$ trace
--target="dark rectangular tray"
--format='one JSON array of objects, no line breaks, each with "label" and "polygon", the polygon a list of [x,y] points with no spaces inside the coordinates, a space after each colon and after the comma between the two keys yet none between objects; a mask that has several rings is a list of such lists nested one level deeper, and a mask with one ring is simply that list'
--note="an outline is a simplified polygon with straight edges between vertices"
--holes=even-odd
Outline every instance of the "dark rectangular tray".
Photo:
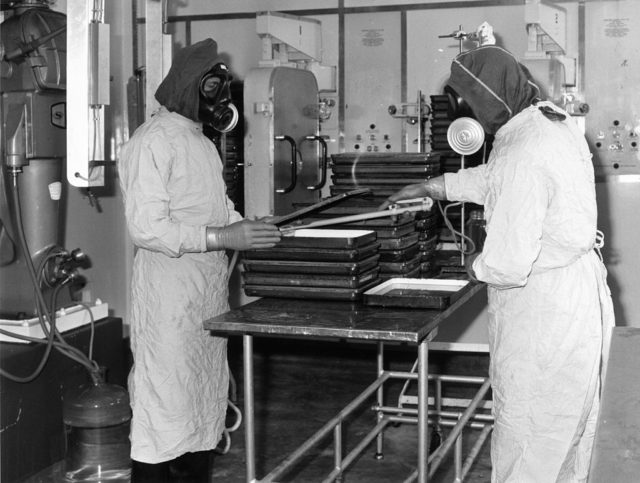
[{"label": "dark rectangular tray", "polygon": [[380,267],[375,267],[367,271],[356,275],[333,275],[317,274],[269,273],[245,272],[243,275],[243,280],[245,284],[250,285],[288,286],[302,287],[343,288],[358,288],[369,284],[377,278]]},{"label": "dark rectangular tray", "polygon": [[277,248],[253,250],[244,252],[244,258],[251,260],[288,260],[307,261],[330,262],[341,261],[345,262],[354,261],[361,261],[374,255],[379,251],[380,244],[376,242],[369,245],[353,249],[313,248]]},{"label": "dark rectangular tray", "polygon": [[380,255],[374,255],[361,261],[339,262],[320,262],[314,261],[310,262],[302,261],[274,260],[243,260],[242,263],[244,270],[249,272],[270,273],[309,273],[333,275],[356,275],[378,266]]},{"label": "dark rectangular tray", "polygon": [[407,261],[413,259],[419,252],[419,248],[418,244],[414,245],[404,249],[394,250],[379,250],[380,262],[396,262]]},{"label": "dark rectangular tray", "polygon": [[418,243],[419,234],[415,232],[403,236],[399,238],[383,238],[379,240],[381,246],[380,248],[384,250],[394,250],[405,249],[410,247]]},{"label": "dark rectangular tray", "polygon": [[362,153],[356,152],[354,153],[341,153],[331,155],[331,160],[333,165],[374,164],[397,164],[401,165],[414,164],[422,164],[439,163],[439,156],[434,156],[428,153]]},{"label": "dark rectangular tray", "polygon": [[304,229],[304,228],[292,232],[282,237],[280,242],[274,247],[275,249],[284,248],[319,248],[352,249],[368,245],[376,241],[377,236],[375,231],[371,230],[318,229]]},{"label": "dark rectangular tray", "polygon": [[389,307],[432,308],[443,310],[469,290],[472,285],[469,281],[463,280],[431,279],[393,278],[366,291],[364,295],[364,304],[369,305],[375,305]]},{"label": "dark rectangular tray", "polygon": [[422,183],[426,182],[430,178],[429,176],[417,177],[368,177],[360,176],[356,177],[344,176],[334,176],[336,175],[330,177],[335,185],[347,186],[348,185],[354,186],[356,185],[367,188],[371,187],[380,186],[392,187],[398,190],[409,184]]},{"label": "dark rectangular tray", "polygon": [[440,168],[439,163],[430,163],[411,165],[374,164],[359,164],[355,166],[345,165],[333,165],[332,172],[336,175],[360,176],[363,175],[378,176],[401,175],[408,175],[433,174],[439,171]]},{"label": "dark rectangular tray", "polygon": [[382,273],[393,273],[402,274],[406,276],[406,274],[413,271],[420,266],[421,261],[421,257],[418,253],[413,259],[405,261],[399,262],[380,262],[379,265]]},{"label": "dark rectangular tray", "polygon": [[247,296],[286,298],[311,299],[354,301],[361,300],[364,292],[370,288],[381,282],[378,279],[369,284],[355,289],[335,288],[308,287],[275,286],[253,285],[245,285],[244,289]]}]

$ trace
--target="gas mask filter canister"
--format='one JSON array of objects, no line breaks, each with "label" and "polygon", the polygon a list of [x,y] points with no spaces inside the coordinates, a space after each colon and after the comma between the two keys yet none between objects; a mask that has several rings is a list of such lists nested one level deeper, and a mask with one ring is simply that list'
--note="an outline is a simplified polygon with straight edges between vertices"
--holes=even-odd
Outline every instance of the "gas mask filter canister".
[{"label": "gas mask filter canister", "polygon": [[239,119],[239,115],[236,107],[232,104],[229,84],[232,78],[228,71],[227,66],[223,63],[218,63],[208,72],[203,76],[199,84],[199,117],[200,121],[218,131],[224,133],[231,131],[237,124]]}]

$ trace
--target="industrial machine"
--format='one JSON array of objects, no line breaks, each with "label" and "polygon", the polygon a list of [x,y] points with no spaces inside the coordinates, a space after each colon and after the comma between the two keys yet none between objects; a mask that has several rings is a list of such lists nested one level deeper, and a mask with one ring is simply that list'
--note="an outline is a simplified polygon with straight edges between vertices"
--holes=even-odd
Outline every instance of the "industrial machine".
[{"label": "industrial machine", "polygon": [[61,225],[60,207],[64,199],[64,160],[66,152],[66,15],[50,10],[45,2],[16,6],[13,15],[3,22],[1,31],[2,95],[0,109],[2,116],[2,189],[0,193],[0,312],[3,317],[23,317],[35,315],[34,289],[50,292],[61,285],[70,284],[79,278],[77,268],[87,263],[87,258],[80,250],[68,251],[61,247],[60,229]]},{"label": "industrial machine", "polygon": [[322,57],[319,21],[268,12],[257,15],[257,31],[263,42],[263,58],[259,67],[251,70],[245,79],[244,98],[244,116],[248,134],[245,139],[245,216],[283,215],[294,211],[296,203],[318,203],[327,180],[327,145],[319,130],[323,106],[319,98],[319,82],[333,84],[334,69],[320,64]]}]

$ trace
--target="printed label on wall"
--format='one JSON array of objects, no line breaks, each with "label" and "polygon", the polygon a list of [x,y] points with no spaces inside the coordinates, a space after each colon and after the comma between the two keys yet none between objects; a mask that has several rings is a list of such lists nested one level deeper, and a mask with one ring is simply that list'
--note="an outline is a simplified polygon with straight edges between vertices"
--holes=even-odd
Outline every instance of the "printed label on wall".
[{"label": "printed label on wall", "polygon": [[626,37],[629,33],[629,26],[630,18],[608,18],[604,20],[604,33],[606,37],[617,37],[615,38]]},{"label": "printed label on wall", "polygon": [[381,46],[384,42],[384,29],[366,29],[361,31],[362,41],[362,45],[366,47],[377,47]]}]

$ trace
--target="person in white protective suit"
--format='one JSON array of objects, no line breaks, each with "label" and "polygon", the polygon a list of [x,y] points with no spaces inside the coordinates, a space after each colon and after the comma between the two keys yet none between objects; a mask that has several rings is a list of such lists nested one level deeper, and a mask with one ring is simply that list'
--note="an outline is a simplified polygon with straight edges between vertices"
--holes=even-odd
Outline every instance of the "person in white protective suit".
[{"label": "person in white protective suit", "polygon": [[486,45],[458,55],[452,63],[448,87],[466,103],[487,133],[496,135],[487,164],[432,178],[424,184],[409,185],[388,198],[381,209],[398,200],[425,196],[485,205],[486,237],[482,251],[466,258],[469,276],[488,285],[488,335],[491,360],[490,367],[495,421],[491,447],[493,482],[541,483],[586,481],[599,406],[600,374],[606,359],[609,332],[614,322],[612,304],[604,266],[597,252],[597,215],[593,169],[587,143],[571,117],[552,103],[539,100],[539,88],[531,81],[527,70],[507,51],[498,46]]},{"label": "person in white protective suit", "polygon": [[207,481],[209,456],[218,443],[224,430],[228,393],[228,369],[226,355],[226,339],[213,336],[203,329],[203,321],[228,310],[228,259],[225,251],[272,247],[281,239],[278,227],[261,221],[243,220],[226,194],[222,163],[215,146],[203,133],[203,123],[221,131],[229,130],[237,121],[237,112],[230,102],[228,69],[218,57],[215,40],[207,39],[178,51],[169,72],[154,95],[162,107],[138,129],[122,149],[118,165],[128,230],[136,247],[131,286],[130,334],[133,364],[128,383],[132,405],[131,456],[134,462],[133,481],[167,481],[179,470],[190,470],[182,463],[191,462],[190,481]]}]

